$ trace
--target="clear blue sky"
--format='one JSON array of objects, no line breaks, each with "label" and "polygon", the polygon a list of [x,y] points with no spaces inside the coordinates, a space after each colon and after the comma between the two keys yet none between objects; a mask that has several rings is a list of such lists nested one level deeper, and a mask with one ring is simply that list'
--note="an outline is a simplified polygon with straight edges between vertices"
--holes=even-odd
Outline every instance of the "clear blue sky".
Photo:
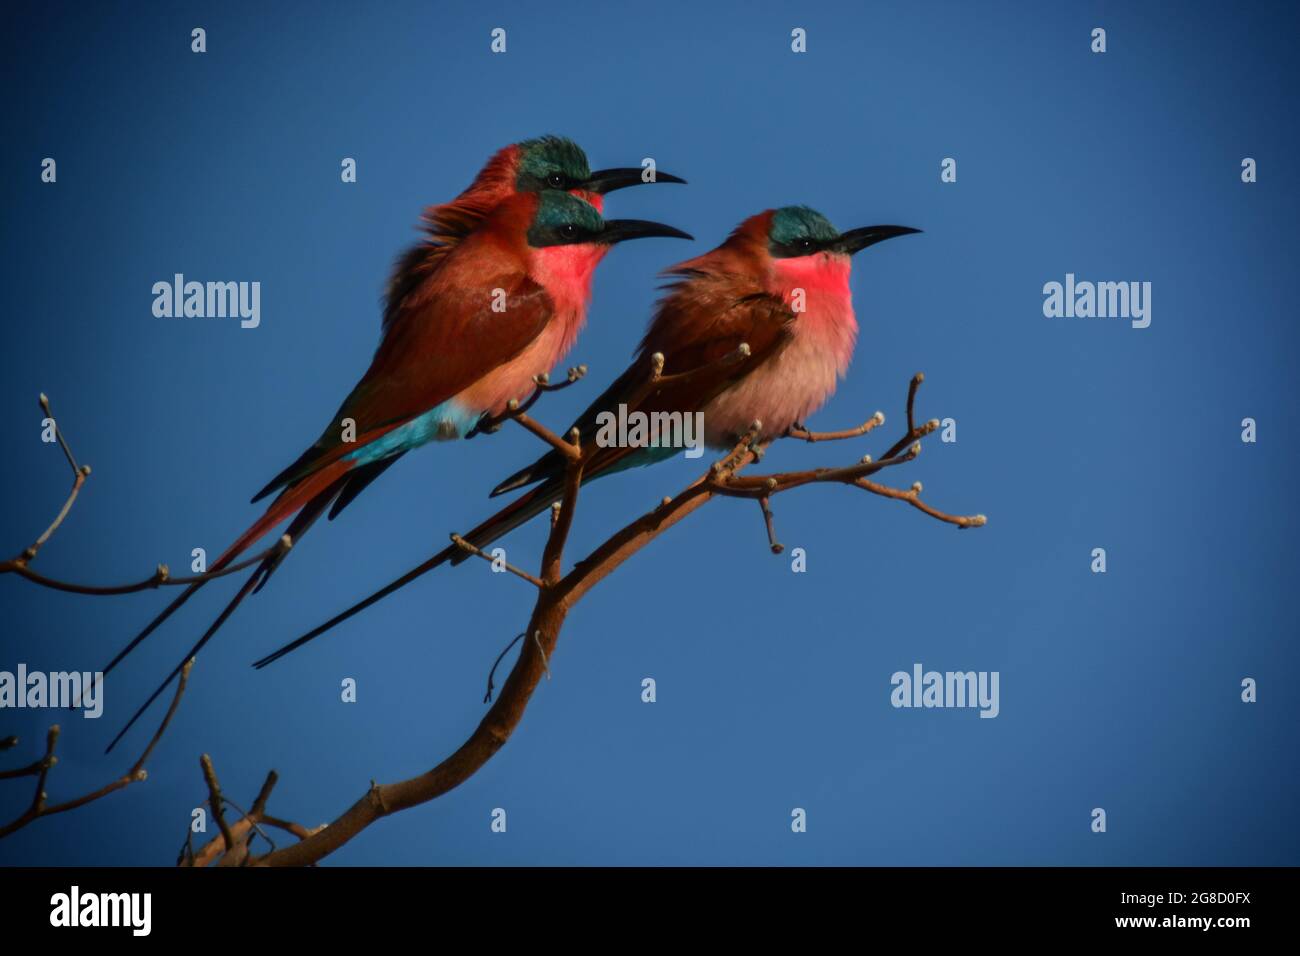
[{"label": "clear blue sky", "polygon": [[[664,3],[647,6],[539,4],[9,4],[4,11],[0,175],[7,317],[0,329],[0,540],[15,553],[43,527],[66,493],[65,464],[39,437],[38,392],[47,391],[76,451],[95,471],[71,519],[38,561],[45,573],[103,583],[143,576],[160,560],[180,570],[198,545],[215,555],[259,512],[247,499],[312,440],[366,365],[378,335],[381,285],[423,207],[457,193],[497,146],[550,131],[576,138],[599,167],[654,159],[691,183],[615,193],[610,215],[660,219],[694,233],[697,243],[646,241],[617,249],[596,275],[591,323],[571,359],[591,366],[589,381],[538,408],[559,427],[625,365],[655,296],[658,269],[714,246],[739,219],[767,207],[806,202],[841,227],[901,222],[926,232],[861,253],[852,280],[862,336],[850,374],[815,426],[841,428],[884,410],[884,438],[772,451],[773,468],[846,463],[892,442],[911,373],[927,372],[918,414],[957,419],[958,442],[930,446],[896,481],[922,480],[935,506],[990,516],[986,529],[960,533],[900,504],[830,486],[777,498],[780,538],[808,552],[807,574],[767,552],[757,509],[749,502],[716,502],[631,561],[576,608],[520,730],[479,775],[441,800],[382,822],[329,860],[338,864],[1297,864],[1297,633],[1289,594],[1297,578],[1295,228],[1295,11],[1279,5]],[[335,817],[367,786],[430,768],[478,722],[487,667],[527,619],[528,587],[477,562],[437,573],[266,672],[248,663],[402,571],[487,513],[486,489],[538,453],[533,438],[508,429],[493,438],[412,453],[334,523],[319,526],[201,657],[179,716],[151,762],[149,782],[0,842],[1,863],[170,863],[204,794],[196,757],[211,752],[230,796],[249,802],[269,767],[282,774],[273,810],[310,825]],[[104,719],[0,710],[0,733],[23,736],[4,764],[33,760],[51,718],[65,726],[50,798],[67,799],[123,771],[147,738],[158,712],[109,759],[102,747],[231,593],[232,583],[206,590],[109,681]],[[95,669],[172,595],[96,599],[48,592],[0,578],[0,668]],[[570,553],[576,556],[701,470],[682,458],[600,483],[584,494]],[[151,285],[178,272],[200,280],[260,280],[262,324],[153,318]],[[890,707],[891,673],[925,667],[1000,672],[1001,715]],[[1043,317],[1042,286],[1071,272],[1081,279],[1151,281],[1152,325]],[[506,541],[512,561],[535,564],[543,529],[531,526]],[[17,815],[31,796],[26,783],[0,787],[0,817]],[[507,29],[508,53],[489,53],[489,30]],[[1092,27],[1108,29],[1108,53],[1089,52]],[[1239,701],[1242,677],[1259,681],[1259,703]],[[359,182],[340,183],[341,158],[357,158]],[[207,28],[208,53],[190,53],[192,27]],[[790,53],[791,28],[807,29],[808,53]],[[1091,808],[1107,809],[1108,833],[1090,833]],[[492,808],[508,810],[507,834],[489,832]],[[791,808],[807,809],[808,833],[790,832]],[[358,681],[358,703],[339,702],[342,678]],[[38,181],[45,156],[57,158],[57,184]],[[1239,181],[1245,156],[1259,161],[1258,183]],[[1258,419],[1258,443],[1239,440],[1245,416]],[[944,157],[958,160],[958,182],[939,182]],[[1089,573],[1095,547],[1107,549],[1108,573]],[[657,680],[658,702],[640,702],[642,678]]]}]

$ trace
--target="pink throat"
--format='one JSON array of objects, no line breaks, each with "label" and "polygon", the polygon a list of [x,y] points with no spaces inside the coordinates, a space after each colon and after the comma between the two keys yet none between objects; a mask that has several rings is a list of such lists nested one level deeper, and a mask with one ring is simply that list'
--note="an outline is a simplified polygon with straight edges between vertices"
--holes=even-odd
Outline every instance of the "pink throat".
[{"label": "pink throat", "polygon": [[531,277],[547,290],[553,305],[553,314],[547,325],[534,341],[513,359],[496,369],[457,397],[466,407],[501,414],[510,398],[522,399],[532,392],[534,375],[552,372],[569,352],[585,324],[591,281],[594,270],[608,250],[608,246],[593,244],[546,247],[532,250]]},{"label": "pink throat", "polygon": [[846,373],[854,348],[857,330],[849,286],[850,264],[847,256],[824,253],[813,256],[774,260],[768,287],[796,312],[792,340],[777,356],[719,396],[704,409],[706,441],[714,447],[729,447],[755,418],[763,422],[765,436],[776,436],[816,412],[834,393],[838,379]]}]

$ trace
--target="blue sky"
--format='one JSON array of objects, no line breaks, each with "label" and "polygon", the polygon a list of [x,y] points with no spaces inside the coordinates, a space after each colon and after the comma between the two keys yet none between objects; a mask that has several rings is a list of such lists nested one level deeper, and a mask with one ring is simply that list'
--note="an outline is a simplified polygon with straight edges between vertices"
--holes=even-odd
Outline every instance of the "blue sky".
[{"label": "blue sky", "polygon": [[[538,406],[542,419],[560,428],[625,366],[656,294],[658,269],[714,246],[740,219],[767,207],[806,202],[841,227],[901,222],[926,232],[861,253],[852,280],[861,337],[849,375],[815,427],[848,427],[883,409],[885,433],[845,445],[777,446],[766,461],[774,470],[854,461],[893,442],[911,373],[926,372],[917,414],[957,420],[956,443],[931,442],[895,482],[921,481],[936,507],[990,516],[986,529],[958,532],[902,505],[834,486],[800,489],[774,501],[781,540],[808,553],[807,573],[768,553],[757,509],[749,502],[714,502],[637,556],[578,605],[518,733],[478,775],[443,799],[382,822],[328,860],[340,864],[1297,864],[1296,616],[1285,610],[1297,571],[1294,223],[1297,219],[1294,12],[1279,5],[662,3],[647,7],[511,4],[282,5],[14,4],[5,8],[0,237],[10,303],[0,335],[1,540],[17,553],[63,502],[67,473],[56,448],[41,443],[36,394],[45,391],[92,480],[38,567],[61,578],[110,583],[187,565],[192,547],[216,554],[259,513],[247,499],[315,437],[366,365],[377,339],[382,282],[425,205],[454,196],[499,145],[550,131],[574,137],[598,167],[655,161],[691,182],[613,194],[609,215],[669,221],[698,240],[634,242],[614,251],[596,275],[590,324],[570,359],[591,366],[588,381]],[[170,863],[204,794],[197,755],[212,753],[227,793],[242,804],[276,767],[275,813],[312,825],[335,817],[368,785],[418,774],[455,748],[481,717],[486,670],[531,607],[527,586],[478,562],[436,573],[265,672],[247,664],[404,570],[488,513],[487,489],[538,453],[533,438],[510,428],[492,438],[411,453],[335,522],[319,526],[201,656],[181,711],[149,764],[149,782],[0,842],[0,863]],[[156,712],[108,759],[102,747],[230,595],[232,582],[208,588],[109,680],[104,719],[0,710],[0,735],[21,734],[5,765],[33,760],[51,718],[65,727],[50,798],[64,800],[120,774],[147,740]],[[172,595],[99,599],[48,592],[0,578],[0,668],[95,669]],[[701,464],[680,459],[598,483],[583,495],[569,553],[575,557],[697,475]],[[261,282],[262,324],[154,318],[151,285],[174,275]],[[891,674],[925,668],[1000,672],[1000,715],[890,707]],[[1152,323],[1044,318],[1042,286],[1066,277],[1152,283]],[[505,542],[514,563],[535,565],[544,529],[528,526]],[[26,783],[0,788],[0,818],[18,814],[31,797]],[[358,182],[340,183],[341,158],[357,158]],[[190,53],[192,27],[207,29],[208,53]],[[1242,157],[1258,160],[1259,182],[1241,183]],[[488,51],[493,27],[507,29],[507,53]],[[1242,678],[1258,680],[1258,703],[1240,702]],[[39,182],[45,156],[57,158],[58,183]],[[957,183],[939,182],[944,157],[958,160]],[[792,28],[807,30],[807,54],[790,52]],[[793,807],[808,811],[807,833],[790,832]],[[1257,419],[1258,442],[1240,441],[1242,418]],[[1090,832],[1092,808],[1106,808],[1107,833]],[[1107,29],[1107,53],[1088,49],[1095,26]],[[1107,549],[1107,573],[1089,572],[1095,547]],[[657,680],[657,703],[641,702],[642,678]],[[508,811],[506,834],[488,828],[495,807]],[[357,703],[339,701],[345,677],[357,680]]]}]

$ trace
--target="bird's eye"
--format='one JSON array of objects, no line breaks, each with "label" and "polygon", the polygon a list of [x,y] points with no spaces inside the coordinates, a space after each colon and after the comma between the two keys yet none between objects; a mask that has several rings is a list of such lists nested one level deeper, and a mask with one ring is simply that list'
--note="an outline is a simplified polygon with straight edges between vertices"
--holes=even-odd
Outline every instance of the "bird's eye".
[{"label": "bird's eye", "polygon": [[556,172],[549,175],[547,181],[550,186],[554,188],[560,188],[564,186],[565,182],[564,176],[560,172]]},{"label": "bird's eye", "polygon": [[576,238],[578,234],[578,229],[576,225],[572,223],[568,223],[561,227],[560,231],[562,236],[569,239]]},{"label": "bird's eye", "polygon": [[813,247],[813,243],[811,239],[807,238],[803,238],[799,240],[799,248],[805,251],[811,250]]}]

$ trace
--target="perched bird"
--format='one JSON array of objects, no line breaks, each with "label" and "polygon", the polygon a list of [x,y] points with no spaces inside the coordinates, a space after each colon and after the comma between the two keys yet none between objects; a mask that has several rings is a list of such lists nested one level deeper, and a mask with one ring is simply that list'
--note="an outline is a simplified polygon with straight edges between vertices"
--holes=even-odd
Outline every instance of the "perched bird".
[{"label": "perched bird", "polygon": [[[647,413],[702,412],[706,445],[730,450],[756,419],[763,425],[758,442],[780,437],[827,402],[850,363],[858,330],[850,293],[851,256],[870,245],[920,230],[883,224],[839,233],[822,214],[800,205],[765,211],[746,220],[716,249],[666,270],[672,279],[630,366],[575,422],[582,444],[584,482],[628,468],[661,461],[681,451],[674,447],[599,446],[597,421],[602,412],[614,413],[646,379],[651,355],[661,354],[670,373],[701,372],[675,384],[670,377],[636,407]],[[537,486],[462,537],[481,549],[561,499],[566,459],[553,450],[496,486],[493,496],[532,484]],[[254,664],[263,667],[442,563],[463,561],[467,552],[452,545],[370,597]],[[721,360],[747,345],[748,359],[727,364]]]},{"label": "perched bird", "polygon": [[[551,370],[571,348],[584,323],[593,271],[614,243],[653,236],[692,238],[674,227],[642,220],[605,220],[588,200],[620,186],[642,181],[639,168],[589,174],[581,151],[566,140],[549,139],[512,147],[498,154],[457,202],[438,207],[429,216],[432,241],[404,256],[390,285],[382,339],[369,368],[316,442],[254,497],[254,501],[283,488],[267,511],[222,554],[211,570],[222,570],[285,519],[295,516],[287,532],[296,541],[331,503],[333,516],[398,456],[429,441],[462,438],[485,416],[500,415],[511,398],[527,395],[536,375]],[[263,584],[284,556],[282,551],[265,559],[204,635],[132,719],[132,723],[220,627],[246,595]],[[201,585],[187,589],[102,670],[106,675]],[[488,208],[489,196],[500,195],[502,170],[513,165],[515,186],[530,188],[507,194]]]}]

